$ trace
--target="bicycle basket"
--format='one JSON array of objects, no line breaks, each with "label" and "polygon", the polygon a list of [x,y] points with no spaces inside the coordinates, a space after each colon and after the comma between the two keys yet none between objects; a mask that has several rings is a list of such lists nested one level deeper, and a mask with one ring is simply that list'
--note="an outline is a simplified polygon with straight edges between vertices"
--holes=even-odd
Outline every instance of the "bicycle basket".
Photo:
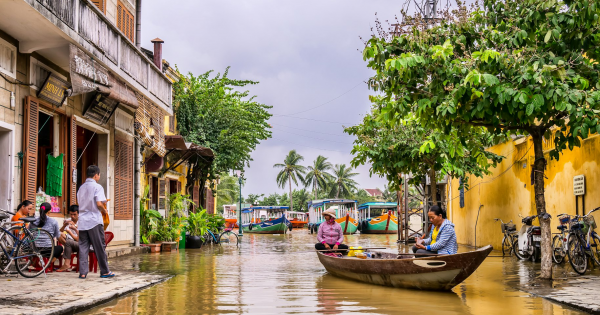
[{"label": "bicycle basket", "polygon": [[592,227],[592,229],[596,229],[597,227],[595,220],[595,218],[591,215],[585,217],[586,224]]},{"label": "bicycle basket", "polygon": [[581,231],[585,234],[587,234],[589,230],[589,226],[586,222],[585,220],[581,220],[579,223],[579,224],[581,227]]},{"label": "bicycle basket", "polygon": [[562,216],[564,217],[559,218],[559,223],[560,221],[561,225],[566,225],[570,220],[571,219],[567,216]]},{"label": "bicycle basket", "polygon": [[514,231],[516,230],[516,225],[513,223],[503,223],[502,225],[501,223],[502,233]]}]

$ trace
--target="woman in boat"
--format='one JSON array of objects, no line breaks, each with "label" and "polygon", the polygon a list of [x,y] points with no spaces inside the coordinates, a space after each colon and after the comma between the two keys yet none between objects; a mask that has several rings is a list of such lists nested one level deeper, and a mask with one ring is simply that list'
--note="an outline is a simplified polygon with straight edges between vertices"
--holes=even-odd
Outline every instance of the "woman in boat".
[{"label": "woman in boat", "polygon": [[429,221],[433,224],[434,228],[429,233],[429,235],[427,239],[416,238],[416,245],[412,248],[414,253],[423,254],[444,254],[442,255],[456,254],[458,249],[457,241],[453,223],[447,220],[445,211],[436,205],[431,207],[428,212]]},{"label": "woman in boat", "polygon": [[334,208],[330,208],[323,212],[323,216],[325,221],[320,224],[317,238],[318,242],[315,246],[316,250],[320,250],[335,249],[333,250],[342,249],[347,250],[348,246],[342,243],[344,238],[342,229],[339,223],[335,221],[336,217],[336,213]]}]

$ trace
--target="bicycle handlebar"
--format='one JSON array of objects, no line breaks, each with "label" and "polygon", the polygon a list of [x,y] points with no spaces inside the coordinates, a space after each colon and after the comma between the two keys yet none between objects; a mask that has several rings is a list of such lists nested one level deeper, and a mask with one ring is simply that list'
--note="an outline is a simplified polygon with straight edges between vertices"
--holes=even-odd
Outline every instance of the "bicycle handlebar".
[{"label": "bicycle handlebar", "polygon": [[4,212],[14,215],[17,214],[10,211],[2,209],[0,209],[0,211]]},{"label": "bicycle handlebar", "polygon": [[600,210],[600,207],[593,209],[591,211],[590,210],[586,216],[590,215],[591,213],[596,211]]}]

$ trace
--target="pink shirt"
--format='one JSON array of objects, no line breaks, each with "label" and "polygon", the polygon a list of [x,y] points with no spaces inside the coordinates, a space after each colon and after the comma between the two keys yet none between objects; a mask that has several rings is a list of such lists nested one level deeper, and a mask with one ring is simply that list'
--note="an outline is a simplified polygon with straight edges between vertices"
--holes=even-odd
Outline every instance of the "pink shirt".
[{"label": "pink shirt", "polygon": [[326,222],[322,222],[319,227],[318,234],[318,242],[321,243],[325,242],[330,245],[343,242],[343,232],[339,223],[335,222],[331,225]]}]

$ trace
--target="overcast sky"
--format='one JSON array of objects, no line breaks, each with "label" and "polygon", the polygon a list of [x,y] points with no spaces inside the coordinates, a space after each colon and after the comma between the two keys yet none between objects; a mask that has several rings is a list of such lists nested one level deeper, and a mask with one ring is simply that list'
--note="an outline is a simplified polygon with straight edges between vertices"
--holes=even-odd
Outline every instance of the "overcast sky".
[{"label": "overcast sky", "polygon": [[[259,102],[273,106],[270,122],[273,127],[273,138],[262,142],[251,155],[254,160],[246,171],[247,183],[242,194],[267,194],[288,191],[278,188],[275,179],[278,171],[272,165],[282,162],[289,150],[296,149],[305,159],[303,165],[310,165],[318,155],[325,155],[333,164],[350,163],[353,137],[344,134],[343,127],[359,123],[370,107],[368,96],[370,92],[364,83],[372,74],[360,54],[363,44],[359,37],[369,38],[377,14],[381,20],[393,19],[404,1],[352,0],[298,0],[294,1],[276,0],[251,0],[178,1],[170,0],[167,5],[162,1],[144,1],[142,17],[142,46],[152,49],[151,39],[158,37],[164,40],[163,55],[172,65],[176,63],[181,71],[199,74],[211,70],[222,72],[227,66],[231,66],[229,78],[254,80],[261,83],[249,88]],[[369,166],[358,167],[359,176],[355,177],[361,188],[382,188],[388,182],[382,178],[369,176]]]}]

